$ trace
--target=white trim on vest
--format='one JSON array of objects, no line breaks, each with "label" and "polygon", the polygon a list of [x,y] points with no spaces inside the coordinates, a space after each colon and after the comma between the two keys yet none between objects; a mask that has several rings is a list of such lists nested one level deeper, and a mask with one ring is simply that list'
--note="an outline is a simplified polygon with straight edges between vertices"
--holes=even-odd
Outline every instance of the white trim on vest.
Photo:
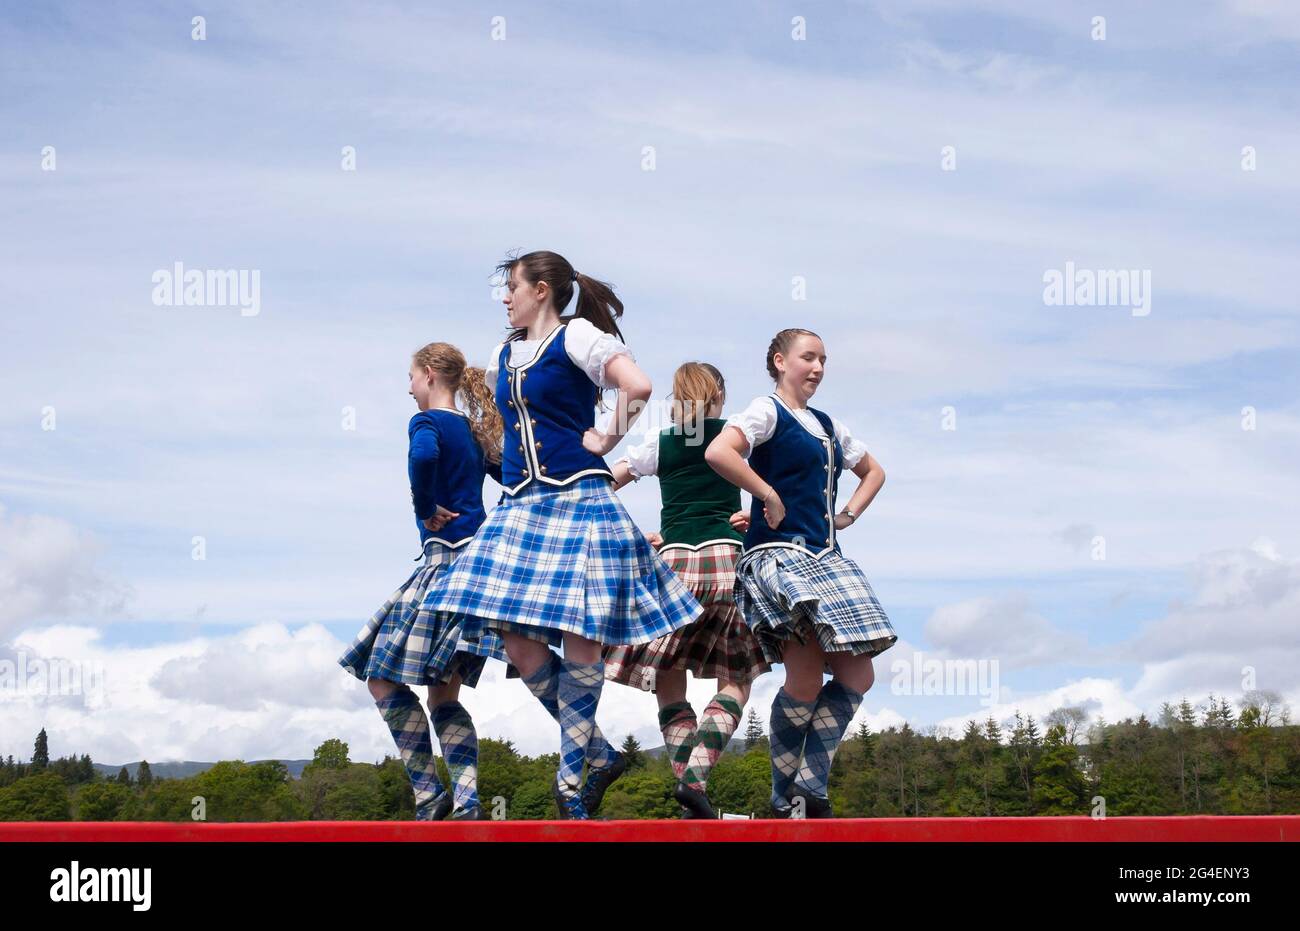
[{"label": "white trim on vest", "polygon": [[730,538],[716,538],[693,545],[677,542],[664,544],[658,550],[659,554],[670,549],[682,549],[692,551],[698,551],[706,547],[724,543],[734,545],[737,547],[743,547],[743,541]]},{"label": "white trim on vest", "polygon": [[512,488],[503,486],[505,492],[513,497],[532,481],[557,487],[565,486],[581,478],[591,475],[600,475],[613,479],[609,469],[588,469],[577,472],[563,480],[551,479],[540,472],[540,464],[536,457],[535,440],[522,393],[521,379],[514,376],[524,372],[541,358],[559,332],[566,327],[567,323],[560,323],[545,337],[529,361],[518,366],[511,365],[509,361],[510,355],[509,342],[505,343],[506,362],[505,366],[522,438],[527,441],[523,445],[527,467],[522,481]]},{"label": "white trim on vest", "polygon": [[[829,436],[825,437],[819,436],[808,428],[784,400],[774,392],[772,397],[789,411],[792,418],[799,427],[823,444],[827,457],[826,470],[826,484],[823,493],[829,530],[829,541],[827,548],[818,553],[817,557],[834,548],[836,540],[836,530],[834,522],[833,501],[835,480],[834,471],[834,456],[835,440],[833,426]],[[762,546],[770,546],[775,544],[763,544]]]}]

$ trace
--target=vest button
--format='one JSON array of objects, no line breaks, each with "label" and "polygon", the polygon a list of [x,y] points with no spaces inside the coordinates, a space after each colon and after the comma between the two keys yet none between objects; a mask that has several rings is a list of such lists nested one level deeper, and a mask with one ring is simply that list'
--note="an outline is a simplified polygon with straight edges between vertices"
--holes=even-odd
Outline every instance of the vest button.
[{"label": "vest button", "polygon": [[514,423],[514,427],[516,430],[520,430],[521,426],[519,422]]},{"label": "vest button", "polygon": [[546,474],[547,470],[548,469],[544,466],[540,466],[539,469],[541,474]]},{"label": "vest button", "polygon": [[508,406],[512,408],[515,406],[513,400],[509,400],[511,401],[508,401]]},{"label": "vest button", "polygon": [[522,453],[524,452],[524,448],[521,444],[518,448],[518,453]]},{"label": "vest button", "polygon": [[535,442],[535,446],[538,450],[542,448],[542,444],[539,440]]},{"label": "vest button", "polygon": [[536,419],[530,418],[530,424],[534,426],[536,426],[537,422]]}]

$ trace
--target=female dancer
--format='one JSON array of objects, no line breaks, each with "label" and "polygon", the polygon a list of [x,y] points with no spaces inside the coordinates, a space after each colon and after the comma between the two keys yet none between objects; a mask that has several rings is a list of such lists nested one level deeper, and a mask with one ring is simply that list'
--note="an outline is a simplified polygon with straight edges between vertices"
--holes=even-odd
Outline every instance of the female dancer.
[{"label": "female dancer", "polygon": [[[562,818],[584,819],[597,809],[605,790],[627,765],[600,734],[595,718],[603,681],[602,645],[649,642],[691,621],[703,610],[650,547],[611,488],[612,475],[602,457],[617,444],[652,392],[650,381],[637,367],[615,323],[623,307],[609,285],[579,273],[559,254],[541,251],[506,260],[497,267],[508,281],[504,301],[513,334],[495,349],[485,377],[495,381],[497,404],[506,422],[502,470],[505,495],[458,560],[431,588],[424,603],[431,610],[462,615],[465,635],[471,639],[493,629],[503,634],[506,652],[531,691],[560,725],[561,753],[554,792]],[[600,387],[620,390],[610,433],[594,427]],[[575,284],[579,294],[574,317],[558,316],[574,297]],[[564,644],[562,661],[548,646]]]},{"label": "female dancer", "polygon": [[[501,642],[489,636],[470,644],[460,638],[458,624],[421,609],[425,593],[437,577],[445,571],[486,518],[481,494],[485,474],[500,480],[502,422],[481,368],[467,367],[463,354],[452,345],[435,341],[415,353],[410,369],[410,391],[420,410],[409,423],[408,474],[423,550],[423,563],[366,624],[338,662],[367,684],[399,750],[415,793],[417,820],[480,820],[482,812],[477,793],[477,737],[471,717],[458,700],[460,684],[476,685],[486,656],[505,659]],[[453,786],[449,795],[438,780],[428,718],[407,683],[428,685],[431,718]],[[469,415],[455,407],[456,391],[462,391]]]},{"label": "female dancer", "polygon": [[[708,775],[738,726],[754,678],[769,670],[758,643],[736,607],[733,595],[736,562],[741,552],[741,529],[748,526],[748,515],[740,510],[740,490],[713,471],[704,460],[705,449],[724,427],[725,382],[720,372],[709,363],[689,362],[677,368],[673,383],[672,425],[648,436],[613,467],[617,488],[648,475],[658,475],[662,502],[660,532],[650,537],[659,543],[659,554],[706,610],[698,620],[646,645],[609,647],[605,649],[606,679],[655,690],[659,708],[659,722],[677,783],[674,794],[688,818],[716,818],[706,793]],[[718,679],[718,689],[699,722],[686,696],[687,669],[697,678]]]},{"label": "female dancer", "polygon": [[[727,426],[706,451],[706,460],[721,476],[752,493],[751,522],[737,569],[736,602],[758,637],[767,661],[785,664],[785,681],[771,708],[770,733],[773,782],[772,805],[775,816],[833,817],[827,790],[833,755],[874,677],[871,658],[893,645],[898,638],[860,567],[842,555],[836,534],[853,524],[884,484],[884,471],[841,422],[807,405],[823,378],[826,353],[820,337],[805,329],[784,329],[771,341],[766,358],[767,371],[777,384],[774,394],[754,400],[745,411],[728,419]],[[835,513],[838,479],[845,466],[861,479],[845,507]],[[823,671],[834,677],[823,686]]]}]

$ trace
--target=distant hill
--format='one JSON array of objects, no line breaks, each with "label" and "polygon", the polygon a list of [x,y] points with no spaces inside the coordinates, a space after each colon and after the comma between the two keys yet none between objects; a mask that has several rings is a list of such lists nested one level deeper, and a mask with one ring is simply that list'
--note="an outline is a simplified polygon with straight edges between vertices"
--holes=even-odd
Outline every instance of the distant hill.
[{"label": "distant hill", "polygon": [[[171,762],[150,762],[151,774],[157,778],[184,778],[198,774],[212,767],[215,762],[191,761],[173,761]],[[112,777],[117,775],[124,765],[133,780],[137,777],[139,761],[123,764],[93,764],[97,773]],[[280,760],[286,767],[291,778],[300,778],[304,767],[312,760]],[[726,752],[733,753],[743,753],[745,748],[743,738],[732,737]],[[653,748],[643,748],[642,752],[652,758],[658,759],[665,754],[666,748],[661,745]],[[246,761],[250,763],[265,762],[260,760]]]},{"label": "distant hill", "polygon": [[[215,762],[189,761],[174,761],[170,762],[149,762],[152,775],[156,778],[184,778],[201,773],[215,765]],[[124,764],[93,764],[96,772],[108,776],[116,776],[124,765],[133,780],[137,777],[139,762],[133,762]],[[290,776],[299,779],[304,768],[311,760],[280,760],[286,767]],[[247,761],[251,764],[265,761],[259,760]]]}]

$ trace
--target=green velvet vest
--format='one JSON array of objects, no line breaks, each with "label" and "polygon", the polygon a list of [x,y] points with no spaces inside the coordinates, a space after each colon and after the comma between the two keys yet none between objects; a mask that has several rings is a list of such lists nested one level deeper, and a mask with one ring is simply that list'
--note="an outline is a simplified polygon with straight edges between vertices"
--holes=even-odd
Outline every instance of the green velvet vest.
[{"label": "green velvet vest", "polygon": [[743,540],[743,536],[730,525],[729,517],[741,508],[740,490],[715,472],[705,461],[704,454],[710,442],[719,435],[725,425],[722,418],[706,418],[702,436],[699,431],[687,432],[675,426],[660,431],[657,474],[660,482],[662,504],[660,533],[666,545],[674,543],[693,545],[716,539]]}]

